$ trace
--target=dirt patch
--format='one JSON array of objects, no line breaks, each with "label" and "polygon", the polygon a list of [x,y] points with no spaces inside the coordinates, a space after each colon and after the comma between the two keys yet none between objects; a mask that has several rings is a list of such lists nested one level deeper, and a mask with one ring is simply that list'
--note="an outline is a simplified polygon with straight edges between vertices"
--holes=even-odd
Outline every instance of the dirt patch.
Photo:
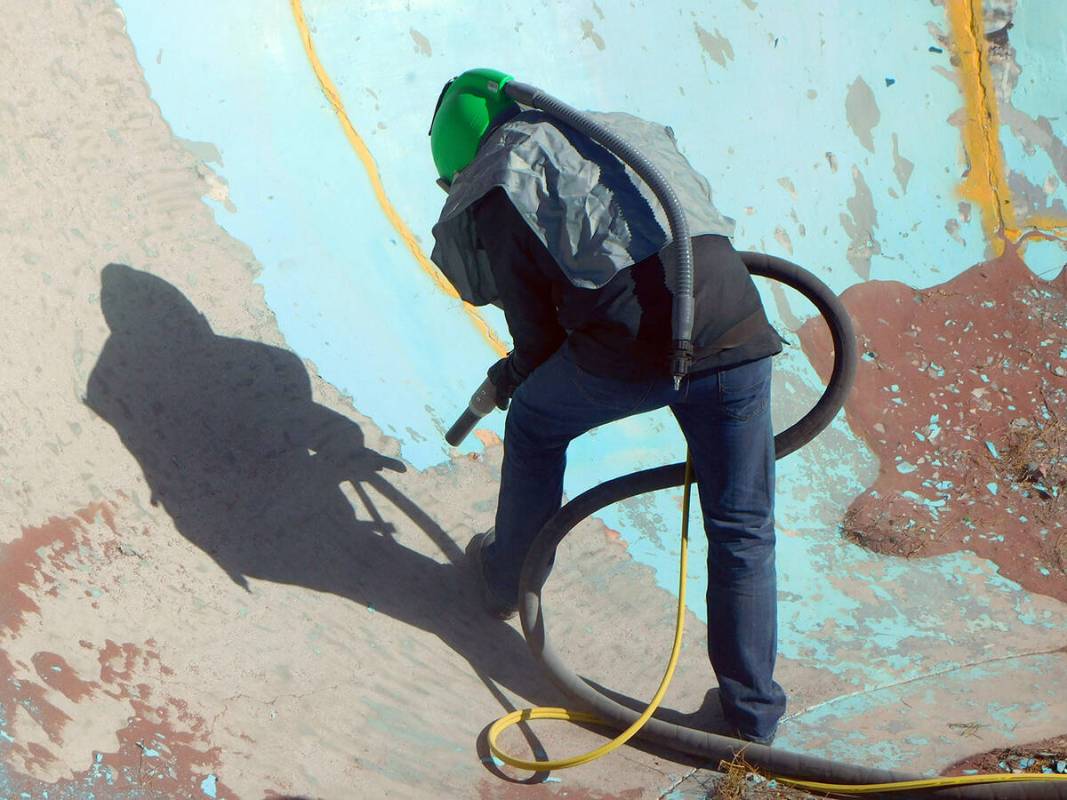
[{"label": "dirt patch", "polygon": [[[861,353],[856,383],[845,409],[851,427],[881,459],[875,484],[853,502],[843,519],[842,535],[876,552],[906,557],[931,556],[964,549],[995,562],[1003,575],[1031,590],[1067,601],[1067,534],[1063,498],[1067,490],[1067,271],[1048,282],[1035,277],[1010,247],[1003,257],[973,267],[947,283],[921,291],[897,282],[872,281],[849,288],[841,297],[854,322]],[[825,380],[830,372],[832,352],[829,335],[820,319],[807,322],[799,332],[803,348]]]},{"label": "dirt patch", "polygon": [[943,775],[957,775],[995,773],[1004,773],[1067,774],[1067,734],[1033,743],[994,750],[968,757],[952,765],[944,771]]},{"label": "dirt patch", "polygon": [[759,774],[758,769],[747,763],[743,753],[738,753],[733,760],[720,762],[721,774],[714,774],[705,786],[708,800],[805,800],[816,796],[800,790],[782,785],[773,779],[769,779]]}]

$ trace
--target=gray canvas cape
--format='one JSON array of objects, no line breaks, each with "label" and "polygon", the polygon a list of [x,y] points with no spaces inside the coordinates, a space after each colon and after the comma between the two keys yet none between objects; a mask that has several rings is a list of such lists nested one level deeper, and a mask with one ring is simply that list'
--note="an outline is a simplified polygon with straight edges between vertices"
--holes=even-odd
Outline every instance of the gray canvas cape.
[{"label": "gray canvas cape", "polygon": [[[472,212],[473,204],[495,187],[500,186],[575,287],[594,289],[607,284],[617,272],[663,250],[671,241],[666,215],[648,186],[610,151],[574,129],[537,110],[525,110],[489,134],[473,162],[456,176],[439,219],[432,230],[436,242],[431,257],[466,302],[479,306],[497,301],[497,290],[485,252],[479,247]],[[708,181],[694,170],[679,151],[671,129],[624,113],[589,113],[596,121],[623,137],[659,168],[675,190],[687,216],[691,236],[707,234],[733,235],[734,221],[715,210]]]}]

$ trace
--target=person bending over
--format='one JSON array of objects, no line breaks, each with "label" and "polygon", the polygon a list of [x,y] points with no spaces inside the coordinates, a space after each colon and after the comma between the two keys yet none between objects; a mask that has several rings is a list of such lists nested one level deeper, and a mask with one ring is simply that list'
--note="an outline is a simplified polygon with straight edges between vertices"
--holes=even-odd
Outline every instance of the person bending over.
[{"label": "person bending over", "polygon": [[725,718],[742,739],[769,745],[785,708],[786,694],[773,677],[776,654],[776,591],[774,509],[775,454],[770,412],[771,357],[781,351],[781,338],[767,321],[756,286],[730,241],[734,222],[714,209],[708,182],[680,155],[671,129],[622,113],[590,115],[635,146],[662,171],[682,203],[693,235],[695,313],[693,367],[677,390],[669,369],[673,276],[665,267],[670,239],[665,214],[645,183],[605,147],[543,112],[518,105],[502,92],[506,74],[474,69],[449,82],[442,91],[431,125],[431,150],[447,199],[434,230],[433,260],[467,303],[502,307],[514,349],[489,369],[498,407],[507,408],[501,478],[494,529],[473,537],[466,550],[475,565],[487,611],[504,620],[516,614],[520,569],[537,533],[561,506],[567,446],[573,439],[600,425],[667,406],[675,416],[691,452],[709,546],[707,608],[709,653]]}]

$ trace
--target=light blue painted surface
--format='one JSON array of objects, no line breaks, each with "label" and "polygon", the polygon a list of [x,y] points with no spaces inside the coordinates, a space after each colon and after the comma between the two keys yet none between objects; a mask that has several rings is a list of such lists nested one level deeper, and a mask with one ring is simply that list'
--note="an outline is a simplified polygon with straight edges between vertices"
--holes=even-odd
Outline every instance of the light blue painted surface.
[{"label": "light blue painted surface", "polygon": [[[399,4],[374,3],[351,14],[314,1],[306,7],[320,55],[342,93],[350,116],[374,153],[390,197],[413,229],[426,236],[440,206],[424,129],[442,79],[470,65],[472,52],[585,107],[622,108],[672,124],[692,161],[711,176],[719,205],[738,219],[737,245],[786,254],[774,238],[774,228],[785,225],[797,260],[810,265],[838,291],[859,279],[844,257],[848,239],[837,219],[856,188],[850,169],[859,168],[875,199],[883,254],[872,259],[871,275],[922,285],[945,280],[983,256],[984,245],[975,219],[959,228],[967,247],[947,239],[940,222],[955,212],[959,133],[943,121],[961,103],[955,86],[930,68],[947,65],[947,55],[929,53],[928,22],[942,23],[939,10],[913,3],[895,9],[866,7],[850,20],[774,2],[710,13],[701,5],[678,4],[668,12],[646,8],[595,20],[606,49],[581,36],[586,10],[535,8],[528,19],[508,6],[471,27],[467,16],[444,4],[405,13]],[[236,214],[214,204],[219,223],[254,250],[268,299],[291,346],[404,445],[404,457],[423,468],[446,457],[440,434],[493,357],[455,304],[434,288],[396,239],[307,64],[287,5],[213,4],[199,1],[174,10],[141,0],[125,0],[122,4],[152,92],[178,136],[217,145]],[[574,443],[566,488],[571,496],[609,476],[683,457],[680,438],[667,414],[608,427]],[[783,593],[798,598],[796,613],[786,600],[783,618],[811,618],[809,599],[828,562],[845,571],[873,558],[824,527],[826,540],[790,539],[781,545]],[[607,523],[622,529],[635,560],[652,565],[663,588],[674,587],[675,557],[676,504],[666,494],[643,505],[643,530],[634,530],[634,510],[609,512]],[[822,509],[818,490],[795,500],[793,486],[841,479],[803,451],[780,464],[780,521],[798,528],[840,514],[841,508]],[[881,114],[868,151],[846,123],[845,94],[857,76],[869,84]],[[722,67],[700,47],[696,26],[728,36],[735,56]],[[891,136],[896,132],[901,153],[916,164],[905,191],[893,169]],[[814,390],[818,380],[795,351],[777,364]],[[803,629],[785,628],[782,654],[794,658],[810,649]],[[820,615],[829,618],[849,605],[847,598],[821,586]],[[900,618],[883,644],[887,652],[920,632]],[[621,57],[642,64],[625,85],[613,80]],[[541,37],[563,44],[563,50],[528,46],[534,23]],[[418,55],[413,30],[431,42],[432,57]],[[681,42],[665,63],[655,41]],[[912,566],[936,580],[941,570],[926,563]],[[864,448],[838,423],[854,452]],[[777,181],[791,180],[796,198]],[[486,422],[499,432],[500,414]],[[791,147],[779,146],[786,130]]]},{"label": "light blue painted surface", "polygon": [[[945,121],[962,105],[947,53],[931,53],[930,23],[947,30],[942,9],[925,3],[865,4],[832,13],[778,0],[711,9],[700,3],[626,7],[543,6],[503,3],[473,25],[466,5],[381,2],[352,7],[309,1],[306,8],[320,56],[341,92],[351,118],[374,154],[389,196],[429,252],[429,231],[440,206],[425,130],[442,80],[472,65],[498,65],[580,107],[631,112],[672,125],[689,159],[710,177],[718,206],[739,221],[736,246],[789,256],[812,269],[838,292],[864,278],[901,280],[919,288],[947,281],[987,254],[977,208],[964,215],[954,191],[962,173],[959,130]],[[236,213],[210,201],[220,225],[252,249],[269,304],[289,345],[402,445],[404,457],[420,469],[448,458],[441,436],[495,356],[466,318],[422,273],[380,211],[362,166],[352,152],[306,61],[287,3],[192,1],[176,6],[120,0],[151,91],[177,136],[216,145],[222,161],[211,165],[228,183]],[[781,654],[831,670],[858,688],[870,689],[929,670],[923,644],[947,639],[958,618],[949,606],[920,615],[907,587],[950,597],[962,575],[970,575],[1008,603],[1001,617],[977,616],[975,624],[998,627],[1033,618],[1029,597],[991,568],[961,554],[911,563],[880,558],[842,540],[836,528],[849,498],[861,492],[876,470],[873,458],[839,418],[833,429],[849,458],[830,459],[809,448],[779,464],[779,524],[800,534],[780,537]],[[574,443],[566,488],[571,496],[610,476],[684,457],[678,432],[667,413],[611,425]],[[677,506],[669,492],[607,512],[604,521],[621,530],[634,560],[653,567],[660,586],[675,591]],[[849,236],[841,219],[861,185],[869,188],[878,223],[868,277],[848,262]],[[868,149],[848,124],[845,98],[860,77],[870,89],[879,114]],[[781,385],[814,393],[820,383],[795,346],[776,362]],[[1046,113],[1056,97],[1030,66],[1015,95],[1016,106],[1030,114]],[[1040,151],[1030,155],[1008,130],[1002,136],[1009,165],[1034,181],[1055,165]],[[1030,14],[1019,21],[1034,53],[1057,45]],[[1052,267],[1056,245],[1030,245],[1026,257],[1035,272]],[[730,40],[721,65],[701,44],[698,28]],[[874,606],[855,600],[838,576],[850,575],[882,600]],[[898,153],[914,165],[905,185],[893,156],[895,134]],[[854,636],[853,659],[837,656],[842,630]],[[695,585],[693,611],[703,617],[703,585]],[[801,319],[813,312],[791,296],[791,313]],[[768,311],[778,321],[779,304],[762,288]],[[819,638],[830,619],[839,627],[833,638]],[[488,313],[498,333],[506,334],[499,312]],[[485,424],[500,433],[503,415],[492,415]],[[422,53],[415,33],[429,42],[432,54]],[[694,561],[705,558],[699,536]]]},{"label": "light blue painted surface", "polygon": [[1013,27],[1010,33],[1012,43],[1017,52],[1016,60],[1021,68],[1019,82],[1013,94],[1013,106],[1034,117],[1044,116],[1050,120],[1053,129],[1062,141],[1067,135],[1067,106],[1063,84],[1062,66],[1067,60],[1067,4],[1041,2],[1037,0],[1024,0],[1017,5],[1012,18]]},{"label": "light blue painted surface", "polygon": [[[838,218],[855,190],[850,168],[860,169],[879,209],[883,256],[874,258],[871,274],[921,284],[942,281],[982,256],[979,232],[964,225],[960,234],[975,243],[968,252],[944,236],[943,219],[956,211],[952,195],[959,133],[941,122],[960,102],[954,85],[929,72],[938,57],[925,51],[927,22],[938,9],[884,10],[904,40],[887,43],[877,17],[835,35],[835,48],[819,56],[815,38],[775,36],[777,31],[810,29],[820,40],[831,33],[832,20],[781,4],[708,15],[702,5],[679,5],[670,14],[648,8],[595,21],[606,50],[581,37],[581,19],[591,12],[561,8],[512,12],[508,4],[470,27],[465,11],[441,5],[405,13],[400,4],[373,4],[353,13],[311,2],[307,9],[321,57],[340,89],[353,122],[371,147],[392,201],[429,250],[428,232],[440,207],[426,135],[427,121],[442,80],[470,64],[470,53],[547,87],[578,106],[627,110],[672,124],[691,160],[711,177],[718,203],[739,220],[737,245],[784,253],[773,234],[782,225],[793,241],[794,254],[839,291],[859,279],[844,257],[849,242]],[[366,177],[316,84],[286,4],[192,2],[178,7],[128,0],[121,3],[152,93],[178,136],[217,145],[224,163],[211,165],[228,181],[235,214],[214,203],[220,224],[251,247],[263,269],[260,279],[290,345],[353,398],[356,405],[404,443],[404,456],[421,468],[445,457],[439,430],[479,380],[493,356],[452,301],[435,289],[402,247],[377,206]],[[844,66],[860,63],[882,114],[872,136],[876,155],[865,150],[845,123],[845,90],[860,73]],[[705,56],[694,26],[723,29],[737,54],[725,69]],[[897,133],[901,152],[916,163],[906,194],[894,201],[888,190],[903,191],[893,171],[891,133]],[[626,86],[613,80],[621,57],[642,64]],[[431,58],[417,55],[410,31],[415,28],[437,46]],[[531,47],[528,31],[533,25],[557,47]],[[666,64],[654,41],[680,41]],[[778,182],[781,177],[794,182],[796,201]],[[832,174],[825,153],[833,151],[839,168]],[[897,83],[885,89],[882,73],[895,75]],[[781,152],[782,132],[788,131],[789,152]],[[463,47],[448,46],[461,29]],[[503,335],[500,314],[490,314]],[[915,119],[916,102],[927,110]]]},{"label": "light blue painted surface", "polygon": [[[1018,660],[963,667],[955,672],[934,674],[912,683],[890,686],[871,693],[841,697],[784,720],[775,744],[789,750],[803,750],[808,742],[817,741],[821,753],[836,759],[854,759],[858,752],[865,754],[882,768],[915,770],[913,753],[930,747],[932,742],[907,735],[913,716],[937,710],[945,716],[940,739],[947,741],[962,735],[960,727],[972,722],[978,724],[980,740],[982,728],[995,727],[999,736],[1011,743],[1025,742],[1014,731],[1047,708],[1047,699],[1055,697],[1056,689],[1042,679],[1053,657],[1040,655]],[[1026,701],[986,702],[974,687],[1003,681],[1007,694],[1016,699],[1025,690]],[[897,740],[890,739],[873,746],[865,742],[864,729],[872,726],[890,726],[901,733]]]}]

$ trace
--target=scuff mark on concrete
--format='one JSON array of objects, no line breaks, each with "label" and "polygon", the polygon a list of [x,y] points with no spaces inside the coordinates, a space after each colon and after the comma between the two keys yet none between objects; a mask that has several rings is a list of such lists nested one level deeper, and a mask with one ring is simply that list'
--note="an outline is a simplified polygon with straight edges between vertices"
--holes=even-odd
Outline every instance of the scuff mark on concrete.
[{"label": "scuff mark on concrete", "polygon": [[865,148],[873,153],[875,149],[872,132],[879,122],[881,115],[873,92],[862,76],[858,76],[850,86],[846,96],[846,115],[849,126]]},{"label": "scuff mark on concrete", "polygon": [[716,28],[714,34],[701,27],[698,22],[694,22],[694,28],[701,46],[705,53],[714,61],[725,68],[727,60],[734,60],[734,50],[729,40]]},{"label": "scuff mark on concrete", "polygon": [[847,259],[857,273],[865,280],[869,278],[872,256],[882,253],[881,246],[874,236],[874,229],[877,225],[877,216],[871,191],[858,167],[853,166],[852,171],[855,193],[847,202],[848,213],[840,213],[839,218],[842,226],[850,238],[847,254]]}]

